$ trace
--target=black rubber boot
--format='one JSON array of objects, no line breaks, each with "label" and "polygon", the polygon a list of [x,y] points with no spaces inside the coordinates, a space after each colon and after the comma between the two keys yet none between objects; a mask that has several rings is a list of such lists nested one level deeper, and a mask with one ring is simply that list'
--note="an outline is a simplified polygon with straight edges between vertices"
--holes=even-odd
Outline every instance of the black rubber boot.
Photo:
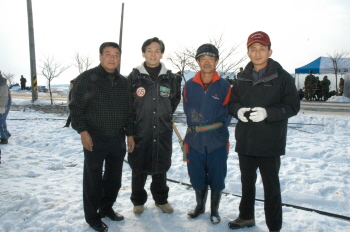
[{"label": "black rubber boot", "polygon": [[216,224],[220,223],[221,219],[218,212],[220,202],[222,193],[222,191],[215,190],[211,190],[211,213],[210,217],[212,224]]},{"label": "black rubber boot", "polygon": [[207,187],[206,189],[199,190],[195,190],[196,196],[197,205],[194,210],[193,210],[188,213],[188,217],[191,218],[197,218],[199,215],[204,213],[205,211],[205,207],[207,199],[208,191]]}]

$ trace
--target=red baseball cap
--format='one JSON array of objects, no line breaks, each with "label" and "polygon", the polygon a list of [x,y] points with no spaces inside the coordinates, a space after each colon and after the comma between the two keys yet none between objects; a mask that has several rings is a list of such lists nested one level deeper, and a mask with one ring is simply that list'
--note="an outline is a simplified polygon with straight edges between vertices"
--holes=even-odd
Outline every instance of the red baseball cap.
[{"label": "red baseball cap", "polygon": [[257,42],[265,46],[271,45],[271,42],[269,37],[266,33],[261,31],[256,31],[258,32],[255,32],[250,35],[249,35],[247,43],[247,47],[248,47],[252,44]]}]

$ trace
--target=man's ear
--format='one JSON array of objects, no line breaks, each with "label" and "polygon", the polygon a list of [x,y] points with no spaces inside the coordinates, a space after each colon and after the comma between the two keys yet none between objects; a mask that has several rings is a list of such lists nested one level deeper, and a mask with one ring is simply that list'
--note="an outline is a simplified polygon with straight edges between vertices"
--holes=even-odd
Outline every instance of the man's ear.
[{"label": "man's ear", "polygon": [[142,52],[142,57],[145,58],[145,53]]},{"label": "man's ear", "polygon": [[273,52],[270,48],[269,53],[269,58],[272,54]]}]

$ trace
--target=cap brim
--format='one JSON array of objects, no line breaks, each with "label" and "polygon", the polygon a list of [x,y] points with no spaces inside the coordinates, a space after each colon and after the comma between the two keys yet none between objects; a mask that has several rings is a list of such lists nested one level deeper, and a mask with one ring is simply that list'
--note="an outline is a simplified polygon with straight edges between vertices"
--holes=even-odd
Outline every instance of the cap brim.
[{"label": "cap brim", "polygon": [[206,55],[214,57],[218,57],[218,55],[214,53],[208,52],[203,52],[199,54],[195,57],[197,58],[201,56]]},{"label": "cap brim", "polygon": [[251,42],[247,44],[247,48],[248,47],[254,43],[259,43],[265,46],[271,45],[271,43],[266,43],[266,41],[258,40],[255,40],[251,41]]}]

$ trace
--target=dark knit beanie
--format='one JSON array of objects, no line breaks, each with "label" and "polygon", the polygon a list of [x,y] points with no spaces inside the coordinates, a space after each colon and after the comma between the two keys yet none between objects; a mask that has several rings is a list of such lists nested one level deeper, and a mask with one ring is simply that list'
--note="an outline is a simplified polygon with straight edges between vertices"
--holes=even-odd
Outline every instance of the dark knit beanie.
[{"label": "dark knit beanie", "polygon": [[204,44],[200,46],[197,50],[195,59],[198,60],[199,57],[203,55],[206,55],[215,57],[219,58],[219,52],[217,48],[213,45],[208,43],[209,44]]}]

